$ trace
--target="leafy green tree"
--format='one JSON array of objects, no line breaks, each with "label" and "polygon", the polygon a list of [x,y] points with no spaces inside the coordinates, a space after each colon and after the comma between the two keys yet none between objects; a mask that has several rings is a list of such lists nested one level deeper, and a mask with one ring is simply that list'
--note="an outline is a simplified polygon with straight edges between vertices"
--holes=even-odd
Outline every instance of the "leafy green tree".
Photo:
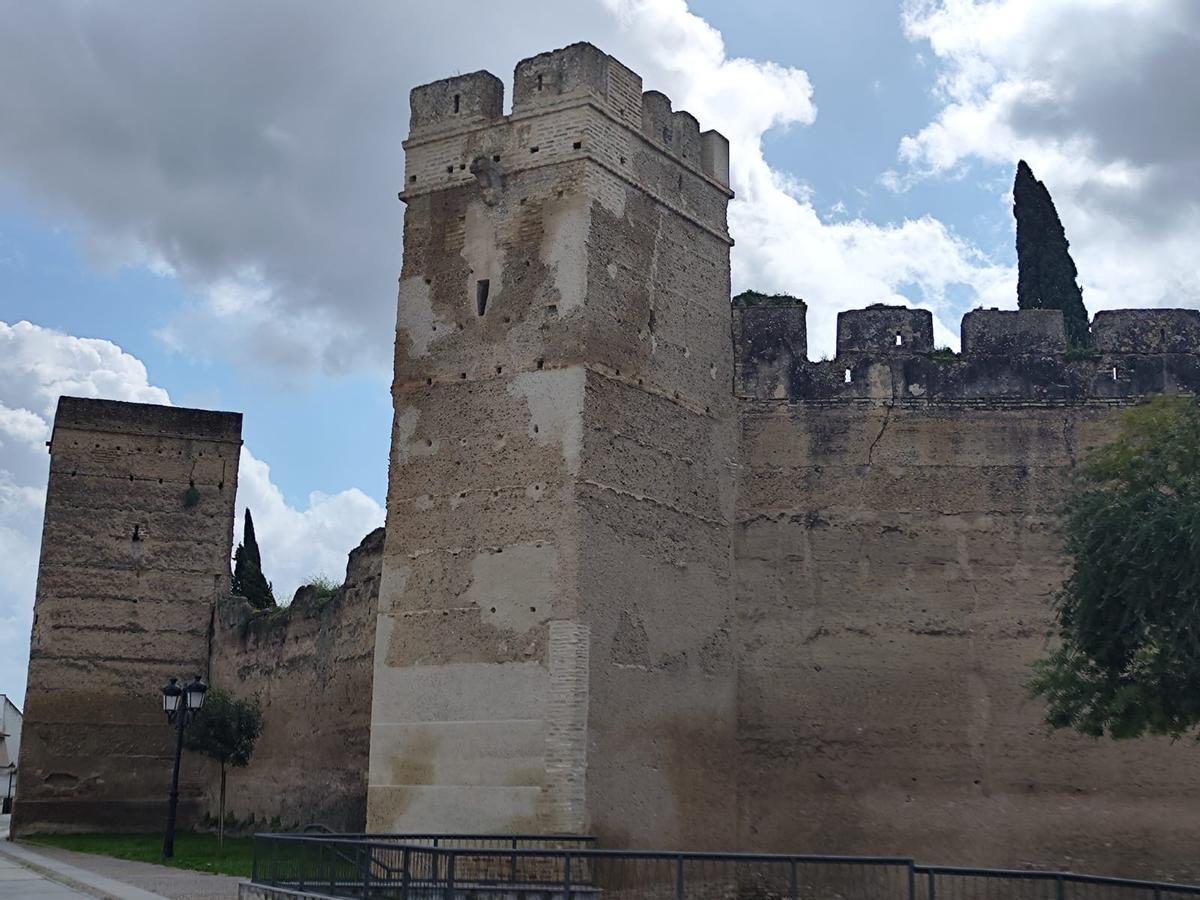
[{"label": "leafy green tree", "polygon": [[251,512],[247,507],[245,517],[243,540],[235,550],[232,584],[232,593],[243,597],[256,609],[270,608],[277,605],[273,593],[273,586],[265,577],[262,571],[261,557],[255,534]]},{"label": "leafy green tree", "polygon": [[220,688],[210,688],[200,711],[184,732],[184,745],[189,750],[207,756],[218,761],[220,765],[220,777],[218,845],[223,847],[226,799],[226,775],[228,766],[245,767],[249,762],[262,729],[261,710],[256,702],[238,699]]},{"label": "leafy green tree", "polygon": [[1179,737],[1200,724],[1200,412],[1194,399],[1161,397],[1125,413],[1117,439],[1091,452],[1076,472],[1065,501],[1064,532],[1073,567],[1055,602],[1060,646],[1035,665],[1034,692],[1048,701],[1047,721],[1054,727],[1074,729],[1088,735],[1130,738],[1149,733]]},{"label": "leafy green tree", "polygon": [[1022,309],[1058,309],[1063,311],[1065,327],[1069,343],[1074,346],[1088,346],[1091,342],[1087,312],[1077,280],[1077,269],[1069,251],[1069,243],[1050,194],[1043,183],[1035,178],[1027,163],[1022,159],[1018,164],[1014,185],[1014,215],[1016,219],[1016,246],[1018,261],[1018,306]]}]

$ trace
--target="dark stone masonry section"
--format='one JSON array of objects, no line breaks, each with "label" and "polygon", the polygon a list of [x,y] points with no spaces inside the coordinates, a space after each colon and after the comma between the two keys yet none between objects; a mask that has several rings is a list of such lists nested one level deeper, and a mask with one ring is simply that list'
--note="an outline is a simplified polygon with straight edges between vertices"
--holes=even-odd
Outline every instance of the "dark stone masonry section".
[{"label": "dark stone masonry section", "polygon": [[838,314],[838,356],[828,361],[810,362],[804,342],[803,304],[788,309],[770,306],[734,311],[736,376],[735,393],[741,398],[805,401],[882,400],[931,402],[986,401],[1083,402],[1087,400],[1129,402],[1154,393],[1200,391],[1200,311],[1185,309],[1118,310],[1098,313],[1093,324],[1094,349],[1068,349],[1060,310],[975,310],[963,316],[960,353],[933,348],[932,320],[928,311],[880,305]]}]

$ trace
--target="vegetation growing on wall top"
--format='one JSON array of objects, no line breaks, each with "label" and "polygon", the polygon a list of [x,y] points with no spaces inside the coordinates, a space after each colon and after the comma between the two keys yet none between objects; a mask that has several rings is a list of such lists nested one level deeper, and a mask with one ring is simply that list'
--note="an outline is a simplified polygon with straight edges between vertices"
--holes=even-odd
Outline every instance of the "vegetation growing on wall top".
[{"label": "vegetation growing on wall top", "polygon": [[752,290],[746,290],[732,297],[732,305],[736,307],[765,306],[786,306],[805,305],[802,299],[787,294],[766,294]]}]

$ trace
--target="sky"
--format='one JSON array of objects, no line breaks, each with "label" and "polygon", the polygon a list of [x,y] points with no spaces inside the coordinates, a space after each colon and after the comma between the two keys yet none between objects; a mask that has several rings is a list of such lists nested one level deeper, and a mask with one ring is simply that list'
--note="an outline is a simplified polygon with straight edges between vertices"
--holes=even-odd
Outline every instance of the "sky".
[{"label": "sky", "polygon": [[930,308],[938,343],[956,347],[960,315],[975,306],[1016,306],[1011,187],[1016,160],[1024,157],[1050,189],[1068,234],[1090,311],[1123,306],[1200,306],[1200,3],[1190,0],[652,0],[327,3],[322,0],[126,0],[0,0],[0,400],[0,692],[23,699],[54,405],[61,393],[242,411],[245,415],[238,509],[252,508],[267,574],[283,598],[316,574],[341,580],[347,552],[383,519],[391,409],[389,388],[404,210],[398,200],[411,86],[486,67],[508,84],[518,59],[584,39],[605,49],[731,142],[733,286],[801,296],[808,302],[810,357],[832,354],[836,312],[880,301]]}]

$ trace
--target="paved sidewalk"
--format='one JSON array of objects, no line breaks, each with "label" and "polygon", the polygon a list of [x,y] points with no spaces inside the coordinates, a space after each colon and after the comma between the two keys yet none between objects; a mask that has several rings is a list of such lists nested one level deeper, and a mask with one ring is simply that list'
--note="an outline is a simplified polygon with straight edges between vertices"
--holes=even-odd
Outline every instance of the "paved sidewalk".
[{"label": "paved sidewalk", "polygon": [[[237,900],[239,878],[216,875],[29,844],[0,841],[0,864],[5,866],[18,886],[17,893],[5,893],[5,882],[0,874],[0,899],[7,900],[28,897],[32,900],[77,900],[81,897],[123,900]],[[21,886],[38,883],[18,874],[20,866],[32,876],[64,893],[21,893]]]},{"label": "paved sidewalk", "polygon": [[91,900],[93,895],[83,894],[65,885],[53,881],[24,866],[9,856],[0,855],[0,900]]}]

